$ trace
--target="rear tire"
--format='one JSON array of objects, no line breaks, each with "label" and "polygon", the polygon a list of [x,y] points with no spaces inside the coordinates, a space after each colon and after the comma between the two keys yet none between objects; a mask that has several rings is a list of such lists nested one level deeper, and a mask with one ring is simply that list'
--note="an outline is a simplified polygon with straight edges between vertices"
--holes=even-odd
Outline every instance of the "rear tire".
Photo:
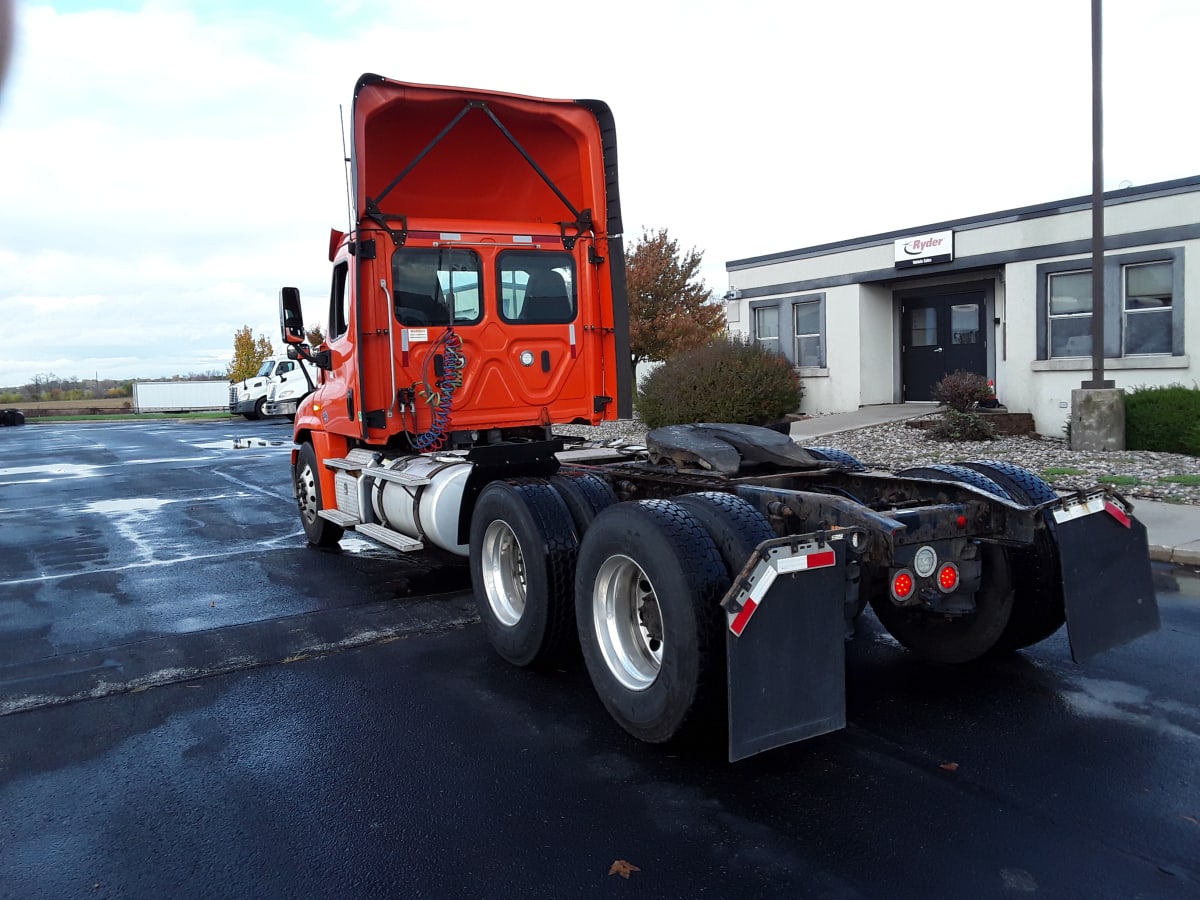
[{"label": "rear tire", "polygon": [[320,470],[312,444],[306,442],[300,446],[297,461],[293,471],[294,482],[301,520],[308,542],[313,545],[326,548],[336,546],[344,533],[344,528],[318,516],[319,511],[324,508],[323,504],[319,474]]},{"label": "rear tire", "polygon": [[[1013,573],[1015,594],[1013,614],[1009,624],[996,649],[1000,652],[1022,649],[1050,637],[1065,623],[1065,609],[1055,523],[1051,513],[1044,514],[1048,528],[1036,533],[1034,544],[1027,548],[1008,548]],[[1034,505],[1058,498],[1056,492],[1044,481],[1032,472],[1007,462],[989,461],[971,461],[961,465],[983,474],[1005,488],[1015,502],[1028,505]]]},{"label": "rear tire", "polygon": [[730,582],[738,576],[758,544],[777,536],[765,517],[747,501],[734,495],[717,492],[702,492],[675,497],[673,502],[689,512],[703,525],[714,542],[725,564]]},{"label": "rear tire", "polygon": [[724,616],[719,604],[729,584],[724,562],[704,526],[690,512],[667,500],[616,503],[599,514],[583,538],[576,575],[576,612],[581,648],[592,683],[603,705],[623,729],[640,740],[659,744],[678,736],[687,724],[705,720],[723,694],[725,674],[718,662],[723,644]]},{"label": "rear tire", "polygon": [[931,661],[952,664],[966,663],[982,657],[994,649],[1004,633],[1013,610],[1013,594],[1007,557],[999,546],[984,544],[981,548],[983,563],[981,586],[975,595],[976,611],[959,617],[949,618],[918,608],[901,608],[893,603],[887,590],[873,591],[870,602],[877,617],[892,636],[914,654]]},{"label": "rear tire", "polygon": [[868,468],[851,454],[838,448],[826,446],[816,446],[803,448],[817,458],[838,464],[849,471],[858,472],[865,472]]},{"label": "rear tire", "polygon": [[608,482],[596,475],[588,473],[555,474],[548,481],[558,491],[570,513],[580,539],[596,516],[604,509],[617,502],[616,494]]},{"label": "rear tire", "polygon": [[490,643],[500,656],[517,667],[549,665],[571,657],[575,644],[573,587],[575,567],[579,545],[568,510],[558,493],[546,481],[532,478],[490,482],[481,493],[472,514],[469,547],[469,560],[475,600]]}]

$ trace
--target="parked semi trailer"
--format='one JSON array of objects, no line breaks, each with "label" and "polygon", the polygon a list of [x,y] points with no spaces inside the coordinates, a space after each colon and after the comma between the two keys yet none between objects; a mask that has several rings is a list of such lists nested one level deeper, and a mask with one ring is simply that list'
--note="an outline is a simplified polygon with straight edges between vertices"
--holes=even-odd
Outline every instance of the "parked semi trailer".
[{"label": "parked semi trailer", "polygon": [[548,665],[581,651],[595,690],[613,718],[633,736],[654,743],[723,726],[732,760],[845,726],[844,637],[868,603],[889,632],[914,654],[955,665],[1039,643],[1067,623],[1072,653],[1079,661],[1158,627],[1144,528],[1121,496],[1100,487],[1060,498],[1038,477],[1016,466],[984,460],[921,466],[898,474],[870,471],[839,449],[799,446],[775,431],[731,424],[696,424],[651,430],[643,448],[567,453],[553,426],[627,418],[630,398],[627,306],[614,124],[606,104],[411,84],[364,74],[354,89],[352,161],[354,229],[331,234],[332,287],[325,347],[306,347],[299,293],[281,289],[283,340],[322,370],[321,385],[298,406],[292,479],[308,541],[333,546],[349,529],[404,553],[433,548],[468,558],[479,613],[494,651],[517,666]]},{"label": "parked semi trailer", "polygon": [[223,381],[171,381],[155,382],[143,381],[133,383],[133,405],[135,413],[162,412],[188,412],[223,409],[227,401],[228,383]]}]

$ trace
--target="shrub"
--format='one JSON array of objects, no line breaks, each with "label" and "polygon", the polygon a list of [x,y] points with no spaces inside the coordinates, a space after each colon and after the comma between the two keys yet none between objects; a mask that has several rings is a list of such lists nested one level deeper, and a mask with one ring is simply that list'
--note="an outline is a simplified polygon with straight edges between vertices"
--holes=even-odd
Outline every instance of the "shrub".
[{"label": "shrub", "polygon": [[986,377],[977,373],[962,370],[958,370],[945,376],[932,387],[932,397],[942,405],[963,413],[968,412],[977,404],[989,399],[992,394],[992,389]]},{"label": "shrub", "polygon": [[1200,457],[1200,388],[1175,384],[1159,387],[1139,387],[1125,395],[1126,431],[1126,447],[1131,450],[1144,450],[1180,453]]},{"label": "shrub", "polygon": [[944,412],[941,417],[927,432],[933,439],[947,441],[977,441],[992,440],[995,435],[994,429],[981,415],[950,409]]},{"label": "shrub", "polygon": [[640,417],[649,428],[706,421],[762,425],[781,419],[786,414],[798,410],[804,387],[791,365],[783,356],[737,336],[727,336],[675,356],[646,376],[640,384],[636,405]]}]

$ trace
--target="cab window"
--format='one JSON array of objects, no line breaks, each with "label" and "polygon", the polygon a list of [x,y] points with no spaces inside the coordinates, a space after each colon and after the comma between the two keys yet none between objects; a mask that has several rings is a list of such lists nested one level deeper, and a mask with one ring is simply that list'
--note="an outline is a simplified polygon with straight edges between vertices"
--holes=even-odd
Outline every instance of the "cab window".
[{"label": "cab window", "polygon": [[416,327],[476,323],[481,319],[482,311],[480,299],[481,265],[479,255],[472,250],[443,248],[401,248],[394,253],[392,262],[395,315],[400,324]]},{"label": "cab window", "polygon": [[342,262],[334,268],[331,290],[329,318],[328,323],[328,339],[332,340],[343,335],[347,332],[349,319],[348,314],[346,285],[348,274],[348,262]]},{"label": "cab window", "polygon": [[500,315],[507,322],[532,324],[567,323],[575,320],[577,308],[575,269],[573,257],[565,253],[519,251],[508,251],[500,254],[498,264]]}]

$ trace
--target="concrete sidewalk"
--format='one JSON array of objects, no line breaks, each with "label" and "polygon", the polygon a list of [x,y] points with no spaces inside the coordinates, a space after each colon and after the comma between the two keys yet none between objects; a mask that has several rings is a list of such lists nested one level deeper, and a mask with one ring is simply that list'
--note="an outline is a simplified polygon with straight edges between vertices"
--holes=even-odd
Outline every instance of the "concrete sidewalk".
[{"label": "concrete sidewalk", "polygon": [[[1157,561],[1200,567],[1200,506],[1133,499],[1134,515],[1147,527],[1151,558]],[[935,411],[938,407],[934,402],[867,406],[852,412],[823,415],[792,423],[789,434],[798,443],[813,443],[813,439],[835,433],[918,417]]]}]

